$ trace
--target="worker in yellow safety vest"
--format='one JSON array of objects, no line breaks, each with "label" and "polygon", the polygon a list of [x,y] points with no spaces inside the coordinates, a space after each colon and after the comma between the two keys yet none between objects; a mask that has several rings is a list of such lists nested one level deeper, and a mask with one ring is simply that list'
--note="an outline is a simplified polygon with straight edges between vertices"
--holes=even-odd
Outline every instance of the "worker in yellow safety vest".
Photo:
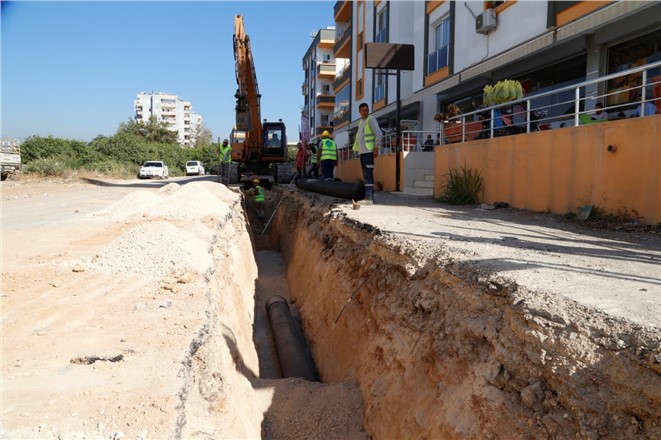
[{"label": "worker in yellow safety vest", "polygon": [[353,147],[353,151],[360,153],[360,160],[365,186],[365,204],[374,204],[374,160],[378,155],[378,145],[382,136],[382,132],[377,121],[369,115],[369,105],[362,102],[359,106],[359,112],[361,116]]},{"label": "worker in yellow safety vest", "polygon": [[222,144],[220,147],[219,180],[226,185],[230,184],[229,183],[230,173],[230,165],[232,162],[231,155],[232,151],[232,147],[228,144],[228,139],[224,139]]},{"label": "worker in yellow safety vest", "polygon": [[260,220],[264,221],[264,208],[265,196],[264,189],[260,185],[260,181],[257,177],[253,181],[255,192],[254,199],[257,217]]},{"label": "worker in yellow safety vest", "polygon": [[318,153],[318,159],[320,160],[322,173],[324,180],[334,180],[334,171],[337,161],[337,146],[335,142],[331,137],[331,135],[326,129],[322,134],[322,139]]},{"label": "worker in yellow safety vest", "polygon": [[308,148],[310,156],[310,161],[311,167],[308,175],[310,178],[319,179],[319,167],[318,150],[314,144],[308,144]]}]

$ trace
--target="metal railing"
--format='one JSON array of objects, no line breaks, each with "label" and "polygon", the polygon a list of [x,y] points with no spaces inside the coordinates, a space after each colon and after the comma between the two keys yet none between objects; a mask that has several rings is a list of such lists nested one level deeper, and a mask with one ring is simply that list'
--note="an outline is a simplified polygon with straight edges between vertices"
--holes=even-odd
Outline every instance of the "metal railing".
[{"label": "metal railing", "polygon": [[[438,131],[403,130],[400,134],[401,138],[400,147],[400,151],[409,152],[429,152],[433,151],[434,146],[439,145],[438,135]],[[396,134],[394,129],[383,129],[383,134],[377,147],[379,154],[389,154],[395,152],[396,148]],[[359,153],[352,151],[352,145],[347,144],[339,148],[338,153],[340,160],[354,159],[359,157]]]},{"label": "metal railing", "polygon": [[[653,63],[545,92],[531,95],[518,100],[479,109],[450,118],[440,124],[440,139],[442,144],[554,129],[588,124],[637,116],[645,116],[661,112],[661,61]],[[598,103],[602,104],[607,119],[596,119],[594,107]],[[590,109],[585,109],[586,105],[590,105]]]}]

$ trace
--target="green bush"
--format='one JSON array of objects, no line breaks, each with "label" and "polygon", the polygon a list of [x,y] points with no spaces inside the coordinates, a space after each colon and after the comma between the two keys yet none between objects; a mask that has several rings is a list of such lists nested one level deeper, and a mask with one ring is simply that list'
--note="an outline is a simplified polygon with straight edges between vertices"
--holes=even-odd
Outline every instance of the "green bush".
[{"label": "green bush", "polygon": [[483,191],[484,179],[477,170],[467,169],[463,166],[460,171],[455,169],[450,169],[447,175],[447,182],[438,201],[455,205],[466,205],[478,203],[480,193]]},{"label": "green bush", "polygon": [[107,175],[119,178],[134,178],[138,173],[139,168],[137,165],[118,162],[113,160],[102,160],[86,164],[82,168],[82,169]]},{"label": "green bush", "polygon": [[33,160],[28,164],[23,167],[23,173],[34,173],[44,177],[52,176],[59,177],[63,175],[67,171],[68,167],[66,166],[65,162],[60,159],[52,157],[47,158],[41,158]]}]

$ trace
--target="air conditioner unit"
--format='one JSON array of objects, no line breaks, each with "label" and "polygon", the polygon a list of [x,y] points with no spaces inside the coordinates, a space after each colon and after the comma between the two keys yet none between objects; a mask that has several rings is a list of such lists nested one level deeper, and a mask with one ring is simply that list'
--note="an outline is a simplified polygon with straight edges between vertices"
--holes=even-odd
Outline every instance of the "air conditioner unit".
[{"label": "air conditioner unit", "polygon": [[497,29],[497,17],[495,9],[486,9],[483,13],[476,17],[476,33],[487,34],[491,31]]}]

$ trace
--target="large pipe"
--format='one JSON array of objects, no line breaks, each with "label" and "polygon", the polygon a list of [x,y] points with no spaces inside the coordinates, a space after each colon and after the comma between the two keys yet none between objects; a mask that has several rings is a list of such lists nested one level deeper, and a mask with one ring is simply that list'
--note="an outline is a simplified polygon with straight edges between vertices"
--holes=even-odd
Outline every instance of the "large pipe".
[{"label": "large pipe", "polygon": [[269,318],[281,371],[283,377],[300,377],[309,381],[316,381],[314,370],[311,359],[306,354],[303,342],[302,337],[294,324],[287,301],[282,296],[274,295],[266,302],[266,310]]},{"label": "large pipe", "polygon": [[351,199],[357,201],[364,199],[365,195],[365,188],[363,183],[352,183],[336,181],[330,181],[300,178],[295,182],[298,188],[317,193],[345,199]]}]

